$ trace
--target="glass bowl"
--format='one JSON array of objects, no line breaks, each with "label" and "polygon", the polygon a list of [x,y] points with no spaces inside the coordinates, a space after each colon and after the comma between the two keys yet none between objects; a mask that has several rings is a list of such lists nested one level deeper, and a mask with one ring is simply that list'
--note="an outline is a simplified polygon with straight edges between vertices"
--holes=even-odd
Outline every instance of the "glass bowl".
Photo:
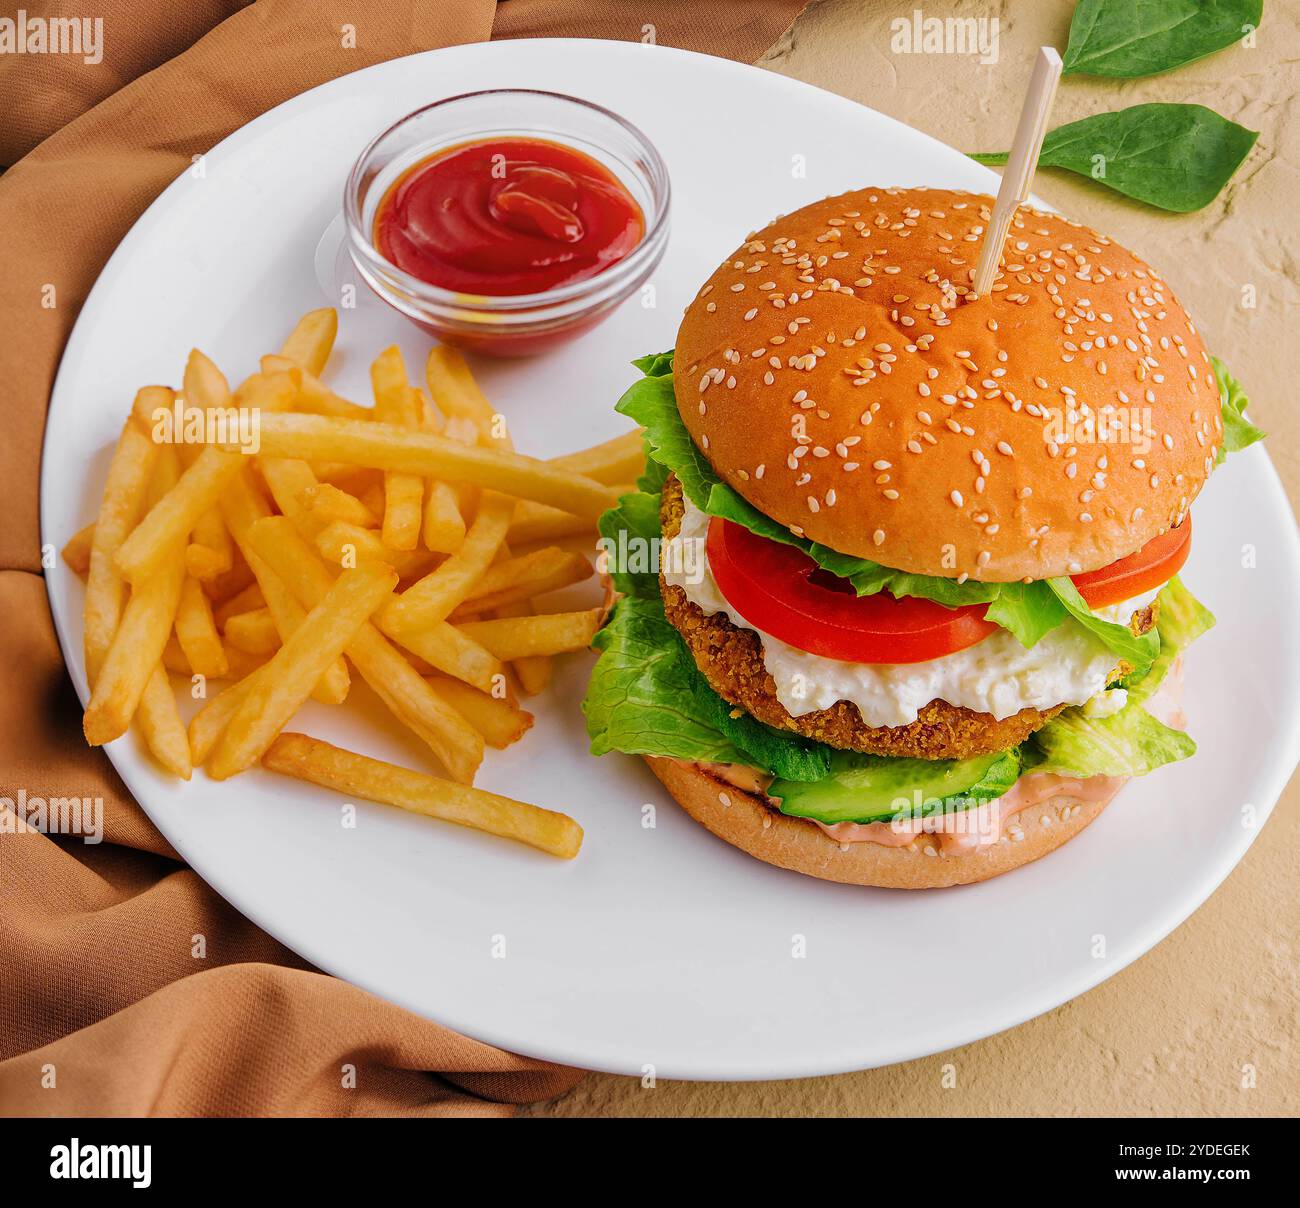
[{"label": "glass bowl", "polygon": [[[443,341],[495,356],[518,356],[536,353],[594,327],[646,280],[662,258],[669,231],[670,184],[666,166],[654,145],[637,127],[600,105],[562,94],[533,90],[498,89],[457,95],[415,110],[376,137],[357,159],[347,181],[344,202],[347,251],[368,287],[397,311]],[[377,209],[391,186],[410,167],[440,150],[459,144],[512,137],[539,138],[570,146],[605,165],[621,182],[642,209],[645,227],[642,241],[625,257],[594,276],[538,293],[491,296],[454,292],[415,278],[381,255],[373,237]]]}]

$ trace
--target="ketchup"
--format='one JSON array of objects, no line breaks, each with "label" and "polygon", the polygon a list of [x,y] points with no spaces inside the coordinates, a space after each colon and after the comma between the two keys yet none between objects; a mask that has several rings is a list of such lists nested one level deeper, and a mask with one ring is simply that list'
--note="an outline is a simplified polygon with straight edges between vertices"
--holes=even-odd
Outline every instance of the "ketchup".
[{"label": "ketchup", "polygon": [[514,138],[461,144],[442,150],[412,166],[389,189],[376,211],[374,242],[380,253],[405,272],[425,282],[460,293],[492,296],[531,294],[594,277],[627,256],[643,239],[646,224],[640,207],[622,183],[598,161],[570,147],[540,139]]}]

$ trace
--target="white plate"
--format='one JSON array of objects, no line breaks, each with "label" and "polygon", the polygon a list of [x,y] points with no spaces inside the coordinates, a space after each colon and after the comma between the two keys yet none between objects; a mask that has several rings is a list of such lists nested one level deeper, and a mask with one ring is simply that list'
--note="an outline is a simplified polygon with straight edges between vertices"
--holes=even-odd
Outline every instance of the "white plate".
[{"label": "white plate", "polygon": [[[355,830],[340,826],[341,797],[262,772],[181,786],[157,774],[129,736],[108,748],[121,777],[176,849],[234,906],[318,966],[474,1037],[527,1054],[627,1074],[652,1066],[661,1077],[751,1079],[835,1073],[918,1057],[991,1034],[1046,1011],[1107,978],[1158,942],[1194,910],[1239,860],[1257,831],[1242,824],[1247,804],[1262,823],[1296,763],[1300,648],[1292,621],[1300,575],[1293,518],[1267,456],[1256,447],[1219,472],[1196,509],[1196,544],[1185,577],[1220,617],[1189,660],[1187,698],[1199,756],[1128,787],[1101,819],[1061,851],[1011,875],[971,888],[911,894],[836,886],[772,869],[717,841],[675,808],[637,758],[588,756],[579,705],[590,660],[569,659],[527,740],[486,760],[481,785],[570,811],[587,829],[586,847],[572,864],[455,827],[364,804]],[[922,184],[990,189],[994,177],[955,151],[862,106],[776,75],[677,50],[591,41],[515,41],[437,51],[372,67],[309,92],[250,123],[205,156],[203,176],[183,175],[144,215],[117,250],[85,305],[62,362],[50,410],[42,483],[43,539],[58,546],[94,514],[108,453],[137,385],[177,380],[190,345],[199,344],[235,377],[251,370],[299,312],[322,304],[313,259],[353,157],[374,133],[411,108],[465,90],[516,85],[566,91],[607,105],[641,126],[662,149],[674,180],[674,230],[651,310],[634,300],[577,344],[530,363],[481,366],[486,390],[510,418],[520,448],[549,456],[611,436],[627,426],[611,407],[632,376],[630,358],[671,346],[681,311],[700,278],[753,227],[821,196],[864,184]],[[367,358],[392,339],[420,366],[428,341],[375,303],[343,313],[337,388],[365,394]],[[422,753],[381,717],[309,706],[294,727],[418,766]],[[56,627],[84,700],[80,582],[61,564],[47,576]],[[642,828],[642,804],[657,803],[657,828]],[[806,958],[792,958],[794,936],[806,937]],[[1242,569],[1247,545],[1258,565]]]}]

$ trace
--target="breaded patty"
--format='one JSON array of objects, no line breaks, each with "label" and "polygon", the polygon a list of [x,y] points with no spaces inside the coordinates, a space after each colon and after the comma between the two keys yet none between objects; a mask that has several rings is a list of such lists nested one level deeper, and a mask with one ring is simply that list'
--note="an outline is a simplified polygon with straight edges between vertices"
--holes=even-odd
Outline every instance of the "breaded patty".
[{"label": "breaded patty", "polygon": [[[1003,720],[936,699],[920,709],[916,722],[897,727],[873,727],[865,725],[856,706],[848,701],[795,717],[778,701],[774,680],[764,665],[760,638],[752,631],[738,628],[722,614],[707,615],[687,598],[681,588],[666,584],[660,576],[666,617],[681,633],[699,669],[719,695],[772,727],[793,731],[835,747],[874,754],[931,759],[958,759],[1006,750],[1019,744],[1066,706],[1062,704],[1048,710],[1025,709]],[[662,494],[661,523],[665,538],[677,535],[682,517],[681,484],[670,475]],[[1150,609],[1142,617],[1142,630],[1154,623]]]}]

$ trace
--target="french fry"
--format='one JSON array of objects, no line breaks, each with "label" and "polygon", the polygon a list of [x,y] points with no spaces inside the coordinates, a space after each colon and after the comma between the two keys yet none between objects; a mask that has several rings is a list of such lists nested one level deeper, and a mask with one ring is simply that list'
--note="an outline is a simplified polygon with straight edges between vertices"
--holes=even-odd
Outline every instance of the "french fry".
[{"label": "french fry", "polygon": [[[381,470],[403,472],[458,483],[465,482],[510,495],[545,503],[577,514],[595,518],[618,502],[612,488],[544,462],[517,454],[464,445],[442,435],[409,430],[388,424],[297,413],[266,413],[260,423],[260,448],[266,458],[302,458],[308,461],[340,461]],[[209,448],[235,451],[239,442],[228,434]]]},{"label": "french fry", "polygon": [[297,410],[354,419],[374,419],[373,409],[353,402],[335,393],[310,371],[286,356],[272,354],[261,357],[260,366],[263,373],[283,372],[296,367],[301,375],[301,385],[295,405]]},{"label": "french fry", "polygon": [[[420,391],[420,398],[421,403],[420,412],[420,426],[422,430],[445,435],[447,427],[447,418],[426,392]],[[477,443],[477,429],[475,429],[474,441],[465,443]]]},{"label": "french fry", "polygon": [[[553,670],[553,659],[544,655],[518,656],[510,665],[517,678],[521,692],[527,696],[535,696],[544,691],[551,681]],[[534,610],[530,602],[521,601],[507,604],[495,610],[495,618],[518,618],[531,616]]]},{"label": "french fry", "polygon": [[224,630],[225,622],[232,615],[267,606],[259,583],[255,582],[218,606],[214,611],[214,620],[219,630]]},{"label": "french fry", "polygon": [[187,676],[192,675],[192,670],[178,642],[173,634],[168,640],[164,647],[161,664],[166,672]]},{"label": "french fry", "polygon": [[[385,470],[350,463],[313,461],[308,463],[312,469],[318,481],[331,484],[360,497],[376,485],[382,493]],[[377,515],[382,514],[382,508],[373,509]]]},{"label": "french fry", "polygon": [[515,499],[489,491],[482,496],[478,512],[460,549],[427,575],[402,593],[395,602],[385,607],[382,620],[399,632],[425,628],[444,620],[471,591],[496,556],[508,529],[515,505]]},{"label": "french fry", "polygon": [[68,540],[61,552],[65,564],[79,576],[85,578],[88,574],[96,524],[92,522],[81,529]]},{"label": "french fry", "polygon": [[573,534],[590,534],[594,540],[597,525],[591,517],[577,516],[559,509],[521,499],[508,534],[508,539],[513,546],[552,539]]},{"label": "french fry", "polygon": [[295,363],[314,376],[319,376],[328,361],[337,333],[337,312],[332,308],[321,308],[304,314],[282,346],[281,355]]},{"label": "french fry", "polygon": [[[198,349],[192,349],[183,372],[183,390],[187,404],[191,407],[209,410],[226,408],[230,405],[231,393],[227,379],[213,361]],[[178,442],[182,447],[177,451],[184,465],[187,458],[183,442]]]},{"label": "french fry", "polygon": [[282,642],[268,607],[234,615],[227,619],[224,635],[229,644],[248,653],[258,655],[271,655],[281,648]]},{"label": "french fry", "polygon": [[234,564],[231,570],[215,579],[203,583],[204,589],[210,600],[216,605],[223,603],[244,590],[256,581],[251,569],[236,546]]},{"label": "french fry", "polygon": [[[267,662],[265,657],[252,655],[223,642],[222,651],[227,667],[227,673],[221,677],[207,677],[233,680],[240,680]],[[168,641],[163,651],[162,662],[164,669],[170,673],[190,677],[194,674],[190,665],[178,641],[173,635]]]},{"label": "french fry", "polygon": [[[287,640],[302,621],[305,611],[293,594],[274,571],[251,546],[248,539],[248,531],[256,521],[271,514],[260,491],[255,488],[249,466],[231,480],[221,502],[222,512],[238,547],[256,576],[262,598],[278,639],[268,644],[264,637],[262,646],[250,653],[271,653]],[[344,660],[341,656],[330,667],[312,692],[313,698],[327,704],[339,704],[345,700],[350,690],[350,677]],[[231,641],[241,645],[238,631]]]},{"label": "french fry", "polygon": [[139,416],[145,407],[170,406],[174,397],[170,389],[148,386],[139,392],[132,412],[125,423],[111,461],[89,552],[84,607],[84,648],[88,681],[93,687],[122,615],[125,586],[114,562],[116,553],[144,511],[161,448],[154,443]]},{"label": "french fry", "polygon": [[202,583],[209,583],[218,581],[233,568],[230,557],[204,543],[192,542],[185,548],[184,561],[188,574]]},{"label": "french fry", "polygon": [[538,542],[512,543],[510,547],[515,556],[523,556],[536,553],[544,549],[558,549],[567,554],[576,554],[588,560],[599,557],[598,536],[597,532],[593,530],[583,534],[572,534],[561,536]]},{"label": "french fry", "polygon": [[[426,375],[431,395],[439,399],[449,416],[446,426],[447,434],[471,444],[476,438],[480,443],[502,452],[514,452],[514,445],[503,417],[497,414],[482,392],[462,356],[449,346],[432,349],[426,365]],[[531,695],[539,693],[549,684],[552,672],[551,660],[544,656],[526,656],[512,662],[512,668],[523,692]],[[532,613],[531,602],[522,600],[505,604],[496,611],[499,617],[523,617]],[[547,504],[524,499],[515,508],[525,505],[551,510]],[[503,540],[498,549],[496,557],[508,556],[508,543]],[[596,517],[588,517],[582,522],[594,529]]]},{"label": "french fry", "polygon": [[[133,589],[96,677],[83,720],[83,729],[89,745],[102,745],[124,734],[135,712],[149,677],[157,667],[173,625],[184,576],[183,533],[164,548],[156,571],[150,578]],[[173,449],[161,448],[154,469],[154,481],[163,498],[176,488],[177,466]]]},{"label": "french fry", "polygon": [[[422,527],[423,540],[427,549],[437,552],[451,553],[459,549],[465,538],[466,528],[462,506],[471,500],[462,498],[462,493],[469,494],[469,488],[459,488],[431,477],[426,483]],[[441,412],[421,391],[415,391],[414,395],[418,402],[420,430],[433,433],[445,432],[447,423]]]},{"label": "french fry", "polygon": [[513,451],[513,446],[508,438],[503,436],[497,439],[481,434],[478,425],[467,415],[454,415],[447,419],[443,431],[448,438],[469,446],[473,446],[481,443],[488,447],[498,447],[506,451]]},{"label": "french fry", "polygon": [[346,569],[367,561],[383,562],[394,567],[402,580],[416,578],[428,571],[435,559],[433,555],[421,550],[397,550],[385,545],[376,531],[336,521],[319,533],[314,540],[318,551],[332,566]]},{"label": "french fry", "polygon": [[[382,479],[371,483],[363,489],[359,490],[356,496],[376,518],[381,517],[383,512],[385,496]],[[378,523],[374,526],[378,528]]]},{"label": "french fry", "polygon": [[229,671],[220,635],[217,630],[210,603],[197,580],[187,575],[182,585],[174,624],[177,639],[192,673],[211,678],[224,678]]},{"label": "french fry", "polygon": [[[114,563],[119,573],[133,584],[142,583],[152,575],[167,555],[172,544],[188,536],[200,516],[217,502],[224,488],[246,463],[240,453],[238,440],[232,437],[231,452],[224,452],[215,445],[207,446],[186,469],[170,492],[156,503],[117,550]],[[249,378],[230,402],[237,408],[255,408],[264,413],[284,409],[291,405],[297,391],[295,379],[291,374],[259,375]],[[263,414],[262,425],[271,418],[271,414]],[[187,381],[191,370],[187,365]]]},{"label": "french fry", "polygon": [[230,570],[233,565],[233,545],[217,508],[213,507],[202,513],[195,522],[191,543],[186,550],[186,564],[188,573],[201,581],[211,581]]},{"label": "french fry", "polygon": [[455,626],[459,631],[482,645],[502,661],[512,661],[523,657],[558,654],[587,648],[599,627],[601,609],[469,622]]},{"label": "french fry", "polygon": [[208,764],[209,775],[222,780],[254,764],[305,700],[332,662],[339,657],[372,612],[397,583],[397,575],[390,568],[372,564],[343,572],[257,677],[228,724]]},{"label": "french fry", "polygon": [[382,540],[393,548],[405,551],[415,550],[419,543],[420,527],[423,515],[424,481],[416,475],[388,472],[385,481],[385,508],[382,529]]},{"label": "french fry", "polygon": [[584,834],[580,825],[569,816],[464,785],[460,785],[341,749],[305,735],[285,732],[264,752],[263,767],[356,797],[361,797],[518,841],[565,859],[573,858],[579,852]]},{"label": "french fry", "polygon": [[188,729],[188,738],[194,766],[203,766],[207,763],[231,720],[267,666],[263,664],[207,702],[191,719]]},{"label": "french fry", "polygon": [[485,571],[452,616],[489,612],[506,605],[527,601],[533,597],[577,583],[591,576],[593,572],[590,562],[580,554],[570,553],[556,547],[546,547],[522,556],[514,556],[499,561]]},{"label": "french fry", "polygon": [[533,714],[516,707],[507,701],[478,690],[460,680],[440,675],[428,678],[431,686],[473,725],[489,745],[497,749],[503,749],[521,739],[534,722]]},{"label": "french fry", "polygon": [[227,643],[223,643],[223,648],[229,669],[229,679],[236,680],[244,678],[264,665],[269,660],[264,656],[251,654],[231,646]]},{"label": "french fry", "polygon": [[381,522],[380,517],[355,496],[329,483],[318,483],[304,489],[299,498],[300,503],[326,524],[337,522],[349,523],[364,528],[378,528]]},{"label": "french fry", "polygon": [[[542,655],[534,655],[517,658],[510,665],[518,684],[521,694],[528,696],[538,695],[550,684],[553,673],[553,658]],[[531,616],[535,610],[530,598],[500,601],[497,608],[488,614],[495,618],[514,618]],[[504,541],[498,553],[497,563],[509,562],[512,556],[509,544]]]},{"label": "french fry", "polygon": [[[483,755],[483,739],[459,713],[438,696],[369,621],[360,628],[346,649],[348,657],[396,718],[424,741],[455,780],[470,783]],[[286,517],[267,517],[253,525],[249,534],[251,544],[289,586],[304,607],[314,607],[331,587],[331,576],[325,565]]]},{"label": "french fry", "polygon": [[551,464],[586,476],[610,485],[633,481],[645,472],[645,459],[642,429],[637,428],[618,437],[583,450],[550,459]]},{"label": "french fry", "polygon": [[160,765],[167,771],[181,779],[189,781],[192,774],[192,759],[185,728],[181,721],[174,694],[167,674],[160,663],[154,669],[147,681],[136,712],[136,718],[146,744]]},{"label": "french fry", "polygon": [[423,540],[427,549],[435,552],[452,553],[458,550],[464,542],[466,529],[456,488],[445,482],[431,479],[426,483],[422,527]]},{"label": "french fry", "polygon": [[259,465],[267,485],[279,510],[294,522],[295,526],[311,540],[326,526],[326,522],[315,515],[302,501],[303,494],[320,483],[307,461],[293,457],[275,458],[259,457]]},{"label": "french fry", "polygon": [[423,630],[401,632],[385,629],[381,619],[379,627],[390,639],[418,658],[432,670],[440,671],[489,694],[504,678],[504,663],[451,624],[443,622]]},{"label": "french fry", "polygon": [[[375,418],[384,423],[413,430],[419,428],[422,420],[422,399],[409,384],[400,349],[394,345],[383,351],[371,366],[372,388],[375,400]],[[401,550],[414,549],[418,541],[423,509],[424,480],[414,475],[389,471],[385,475],[385,505],[382,533],[385,544]]]},{"label": "french fry", "polygon": [[512,450],[513,446],[503,419],[483,394],[462,355],[455,349],[446,345],[438,345],[431,350],[426,363],[426,379],[432,399],[449,419],[469,420],[474,426],[483,444],[503,452]]}]

